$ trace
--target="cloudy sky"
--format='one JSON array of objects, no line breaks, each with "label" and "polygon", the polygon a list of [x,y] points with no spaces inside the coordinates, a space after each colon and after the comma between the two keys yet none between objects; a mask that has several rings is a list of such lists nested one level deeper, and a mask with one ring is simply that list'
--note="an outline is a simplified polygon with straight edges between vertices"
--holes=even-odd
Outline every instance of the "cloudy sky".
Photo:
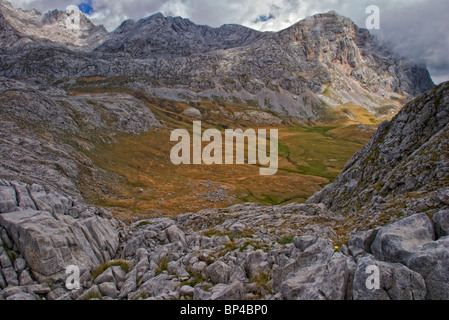
[{"label": "cloudy sky", "polygon": [[162,12],[166,15],[188,18],[198,24],[205,24],[216,27],[229,23],[241,24],[261,31],[277,31],[285,28],[308,16],[333,10],[342,15],[350,17],[358,25],[364,27],[367,18],[366,9],[369,5],[377,5],[380,9],[380,30],[373,31],[382,39],[390,43],[394,50],[410,59],[426,63],[436,83],[449,80],[449,20],[447,16],[449,12],[449,0],[291,0],[230,0],[226,1],[208,0],[9,0],[13,5],[25,9],[34,8],[42,12],[54,9],[64,10],[68,5],[77,5],[97,24],[103,24],[108,30],[113,31],[123,20],[130,19],[137,20],[158,12]]}]

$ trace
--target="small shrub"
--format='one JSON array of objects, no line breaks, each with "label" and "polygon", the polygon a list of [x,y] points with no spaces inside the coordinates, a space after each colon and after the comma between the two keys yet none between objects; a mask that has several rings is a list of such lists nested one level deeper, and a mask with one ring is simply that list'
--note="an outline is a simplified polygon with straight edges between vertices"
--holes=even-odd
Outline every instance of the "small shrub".
[{"label": "small shrub", "polygon": [[102,299],[102,295],[98,292],[91,290],[90,292],[82,297],[81,300],[86,301],[96,299]]},{"label": "small shrub", "polygon": [[271,286],[269,284],[269,280],[270,282],[271,278],[269,274],[265,272],[259,272],[251,278],[251,282],[255,283],[259,289],[259,290],[263,288],[263,289],[269,293],[273,293]]},{"label": "small shrub", "polygon": [[202,278],[201,273],[194,273],[190,279],[186,280],[181,283],[181,287],[186,285],[188,286],[195,287],[195,286],[204,282],[204,279]]},{"label": "small shrub", "polygon": [[158,266],[155,270],[156,275],[160,275],[161,274],[168,269],[168,261],[167,257],[163,257],[160,261]]},{"label": "small shrub", "polygon": [[142,227],[150,224],[151,223],[147,221],[143,221],[141,222],[136,226],[138,227]]},{"label": "small shrub", "polygon": [[14,263],[17,258],[16,253],[15,253],[8,248],[4,242],[3,247],[10,260],[13,265]]}]

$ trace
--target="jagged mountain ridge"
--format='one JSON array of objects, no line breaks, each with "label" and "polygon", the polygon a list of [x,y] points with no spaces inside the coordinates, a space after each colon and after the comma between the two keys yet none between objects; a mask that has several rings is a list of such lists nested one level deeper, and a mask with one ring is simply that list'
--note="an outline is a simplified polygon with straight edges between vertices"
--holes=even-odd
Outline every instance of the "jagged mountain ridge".
[{"label": "jagged mountain ridge", "polygon": [[231,48],[245,46],[253,42],[265,34],[239,25],[225,25],[219,28],[214,28],[203,25],[198,25],[189,20],[178,17],[165,17],[162,13],[158,13],[138,21],[128,20],[124,21],[117,29],[113,31],[108,39],[96,49],[96,51],[113,53],[124,52],[129,54],[135,58],[145,58],[153,54],[158,55],[186,56],[198,53],[204,53],[221,49],[225,50]]},{"label": "jagged mountain ridge", "polygon": [[0,12],[2,16],[2,20],[6,20],[10,26],[20,34],[31,41],[48,40],[57,43],[63,44],[74,50],[82,49],[88,52],[105,41],[109,34],[103,25],[98,26],[94,25],[85,15],[80,15],[79,28],[78,30],[71,29],[69,22],[70,17],[66,12],[55,10],[42,14],[36,10],[24,10],[13,7],[8,1],[0,0]]},{"label": "jagged mountain ridge", "polygon": [[[187,19],[168,17],[157,14],[136,22],[126,21],[106,38],[104,43],[91,52],[81,52],[48,43],[30,43],[24,46],[10,48],[0,56],[0,75],[10,78],[39,78],[44,87],[56,83],[65,90],[83,89],[83,79],[90,77],[106,77],[101,81],[90,81],[88,87],[100,89],[105,87],[128,88],[142,90],[155,96],[177,100],[198,100],[205,98],[249,102],[254,107],[269,110],[281,117],[313,122],[317,121],[328,122],[336,119],[335,108],[342,105],[351,104],[361,106],[377,116],[382,117],[385,106],[393,113],[401,107],[398,101],[430,89],[433,83],[425,67],[413,64],[396,57],[386,49],[366,30],[358,28],[351,20],[333,13],[327,13],[308,18],[283,31],[262,33],[241,26],[227,25],[217,28],[197,25]],[[43,78],[49,79],[42,83]]]},{"label": "jagged mountain ridge", "polygon": [[[85,207],[76,192],[70,197],[77,175],[84,170],[95,180],[95,167],[75,149],[87,149],[93,138],[111,142],[116,133],[135,133],[159,125],[147,106],[134,96],[121,93],[107,94],[71,95],[47,82],[46,92],[35,86],[33,79],[17,80],[0,78],[0,159],[0,300],[71,299],[231,299],[399,299],[448,299],[449,234],[448,149],[448,83],[438,87],[406,106],[393,121],[384,123],[366,148],[354,157],[336,183],[316,195],[310,202],[325,202],[334,212],[329,211],[323,203],[296,204],[270,207],[245,204],[221,210],[207,209],[197,213],[189,213],[173,219],[159,218],[136,222],[128,227],[117,221],[106,209]],[[8,43],[20,40],[25,44],[23,59],[16,68],[5,72],[29,75],[53,74],[57,79],[101,70],[106,75],[139,69],[136,61],[121,65],[130,56],[126,53],[77,53],[61,44],[33,40],[17,32],[1,19]],[[300,71],[317,79],[316,86],[306,92],[326,96],[319,89],[325,79],[331,79],[331,86],[358,85],[347,81],[345,69],[349,66],[367,77],[370,69],[357,68],[369,59],[354,53],[350,40],[341,42],[344,32],[332,41],[310,39],[307,45],[307,60]],[[403,215],[418,214],[394,224],[353,235],[346,245],[339,242],[340,228],[351,215],[358,219],[351,227],[384,225],[383,214],[392,221]],[[65,266],[75,264],[81,268],[82,288],[71,292],[65,286]],[[210,52],[170,58],[153,58],[168,71],[175,69],[169,62],[187,63],[194,57],[200,67],[201,59],[212,56]],[[368,93],[387,85],[415,84],[413,69],[405,67],[403,83],[396,78],[383,84],[374,81],[364,84]],[[382,276],[381,289],[366,291],[367,266],[378,266]],[[260,49],[253,61],[266,57],[257,42],[269,43],[274,49],[281,39],[264,37],[249,44],[247,48]],[[301,26],[297,31],[288,50],[302,54]],[[0,50],[3,57],[12,63],[21,49],[16,43],[15,48]],[[328,60],[339,67],[328,73],[315,74],[321,63]],[[239,58],[241,46],[228,49],[217,49],[213,54],[232,53]],[[327,19],[339,26],[340,22],[330,15],[310,20]],[[291,76],[288,94],[299,87]],[[278,68],[268,69],[283,78],[282,63]],[[358,48],[370,45],[354,38]],[[273,53],[271,64],[275,66],[277,56]],[[289,30],[283,36],[292,37],[293,31]],[[67,64],[69,69],[58,75]],[[336,187],[340,193],[330,193]],[[102,56],[102,61],[92,62]],[[117,70],[108,69],[113,64]],[[293,67],[297,61],[289,61]]]}]

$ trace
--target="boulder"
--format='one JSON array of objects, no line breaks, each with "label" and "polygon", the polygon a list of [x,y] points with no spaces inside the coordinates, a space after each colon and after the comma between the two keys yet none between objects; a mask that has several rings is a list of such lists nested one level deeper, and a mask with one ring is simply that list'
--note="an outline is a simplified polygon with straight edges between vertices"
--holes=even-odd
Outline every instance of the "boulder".
[{"label": "boulder", "polygon": [[337,252],[328,262],[324,264],[318,263],[308,266],[288,275],[286,280],[280,285],[280,292],[284,299],[291,300],[344,300],[346,297],[348,282],[351,272],[350,267],[352,266],[348,258]]},{"label": "boulder", "polygon": [[165,231],[167,238],[168,239],[170,243],[178,242],[178,241],[182,243],[183,246],[187,246],[187,245],[184,232],[181,231],[177,226],[173,225],[169,227],[168,227]]},{"label": "boulder", "polygon": [[249,280],[258,274],[262,273],[266,273],[270,270],[270,266],[268,262],[268,258],[266,253],[261,250],[256,251],[248,253],[246,257],[245,264],[245,270]]},{"label": "boulder", "polygon": [[101,274],[97,276],[94,280],[95,284],[99,285],[100,284],[110,282],[114,282],[115,280],[114,274],[112,268],[109,268],[106,270]]},{"label": "boulder", "polygon": [[449,210],[444,210],[440,211],[434,215],[432,221],[434,225],[436,236],[438,238],[444,237],[449,235]]},{"label": "boulder", "polygon": [[372,252],[377,259],[382,261],[397,262],[407,265],[411,256],[418,251],[425,245],[435,240],[435,234],[432,223],[426,214],[418,214],[413,216],[403,219],[393,224],[381,228],[376,237],[371,247]]},{"label": "boulder", "polygon": [[[375,260],[373,256],[362,257],[357,263],[353,284],[353,300],[422,300],[425,298],[427,291],[423,277],[419,274],[398,263],[389,263]],[[366,283],[372,281],[371,276],[377,276],[368,268],[373,267],[378,268],[379,282],[379,288],[373,288]]]},{"label": "boulder", "polygon": [[134,292],[137,288],[137,269],[133,269],[132,271],[127,274],[124,282],[122,286],[121,287],[119,297],[121,299],[126,298],[130,293]]},{"label": "boulder", "polygon": [[161,274],[152,278],[140,286],[138,291],[135,296],[140,296],[138,295],[145,294],[154,297],[156,297],[164,294],[168,294],[176,290],[178,286],[176,282],[173,281],[173,277],[165,274]]},{"label": "boulder", "polygon": [[372,253],[371,250],[371,246],[375,239],[379,230],[380,229],[372,229],[374,230],[370,230],[357,233],[354,235],[352,235],[348,243],[348,248],[352,255],[355,257],[359,254],[368,253]]},{"label": "boulder", "polygon": [[102,295],[98,286],[96,284],[88,289],[81,295],[78,298],[78,300],[86,300],[101,299],[102,297]]},{"label": "boulder", "polygon": [[[427,290],[426,299],[449,299],[449,275],[447,271],[449,268],[449,237],[447,236],[439,239],[435,242],[435,234],[432,223],[425,214],[418,214],[399,221],[391,225],[387,225],[380,230],[372,246],[372,251],[376,259],[388,262],[399,263],[418,273],[424,278]],[[435,225],[439,228],[444,224],[445,214],[443,213],[441,217],[437,216]]]},{"label": "boulder", "polygon": [[187,285],[185,285],[180,288],[180,294],[184,296],[193,296],[195,291],[196,290],[192,287]]},{"label": "boulder", "polygon": [[273,288],[275,291],[279,291],[284,281],[290,274],[299,273],[300,270],[310,267],[314,268],[318,266],[323,266],[330,260],[334,253],[334,247],[330,241],[330,240],[319,237],[311,236],[304,236],[296,239],[295,242],[295,248],[300,248],[295,258],[293,259],[289,259],[284,262],[279,261],[280,265],[273,270]]},{"label": "boulder", "polygon": [[182,113],[185,115],[189,117],[197,119],[201,119],[202,118],[202,114],[201,113],[198,109],[194,108],[188,108]]},{"label": "boulder", "polygon": [[16,193],[13,187],[9,186],[0,186],[0,213],[4,213],[8,212],[13,208],[17,206],[18,206],[16,195]]},{"label": "boulder", "polygon": [[449,237],[444,237],[435,242],[428,243],[424,246],[409,259],[408,263],[408,267],[422,275],[426,282],[427,292],[426,299],[433,300],[449,300]]},{"label": "boulder", "polygon": [[208,278],[209,277],[212,282],[218,284],[227,284],[229,281],[231,276],[232,268],[225,263],[221,261],[217,261],[206,268],[204,272]]},{"label": "boulder", "polygon": [[40,299],[36,296],[36,295],[28,293],[21,292],[16,294],[15,294],[8,297],[6,300],[15,301],[35,301]]},{"label": "boulder", "polygon": [[99,284],[98,287],[102,295],[102,296],[109,297],[115,299],[117,299],[119,292],[117,289],[116,284],[112,282],[106,282]]},{"label": "boulder", "polygon": [[245,291],[242,283],[238,281],[237,281],[227,285],[223,284],[219,284],[215,286],[211,289],[211,293],[210,300],[226,300],[230,301],[234,300],[243,300]]},{"label": "boulder", "polygon": [[97,217],[84,220],[76,220],[69,216],[59,216],[57,220],[50,212],[27,210],[24,211],[0,214],[0,225],[6,229],[13,241],[17,246],[20,253],[26,261],[34,276],[38,281],[43,282],[49,281],[51,283],[65,280],[65,268],[70,265],[78,266],[83,271],[92,269],[107,261],[117,251],[119,242],[118,231],[110,221]]}]

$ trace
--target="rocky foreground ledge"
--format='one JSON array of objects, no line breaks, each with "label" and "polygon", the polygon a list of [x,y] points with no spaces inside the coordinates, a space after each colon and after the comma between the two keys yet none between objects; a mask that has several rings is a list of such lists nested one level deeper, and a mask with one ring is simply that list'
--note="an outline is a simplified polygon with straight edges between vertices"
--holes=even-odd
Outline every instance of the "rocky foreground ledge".
[{"label": "rocky foreground ledge", "polygon": [[[449,211],[440,211],[430,220],[426,214],[417,214],[381,228],[354,234],[346,245],[336,248],[337,235],[334,230],[344,220],[319,204],[292,204],[285,206],[263,207],[252,204],[237,205],[225,210],[210,210],[182,215],[174,219],[164,218],[140,221],[128,226],[115,219],[107,210],[87,207],[63,195],[48,193],[40,185],[27,185],[0,179],[0,300],[113,299],[193,299],[197,300],[288,299],[389,299],[394,300],[417,299],[449,299]],[[72,264],[80,269],[80,289],[69,291],[66,287],[66,268]],[[366,284],[369,276],[368,267],[376,266],[380,272],[380,289],[369,290]]]}]

